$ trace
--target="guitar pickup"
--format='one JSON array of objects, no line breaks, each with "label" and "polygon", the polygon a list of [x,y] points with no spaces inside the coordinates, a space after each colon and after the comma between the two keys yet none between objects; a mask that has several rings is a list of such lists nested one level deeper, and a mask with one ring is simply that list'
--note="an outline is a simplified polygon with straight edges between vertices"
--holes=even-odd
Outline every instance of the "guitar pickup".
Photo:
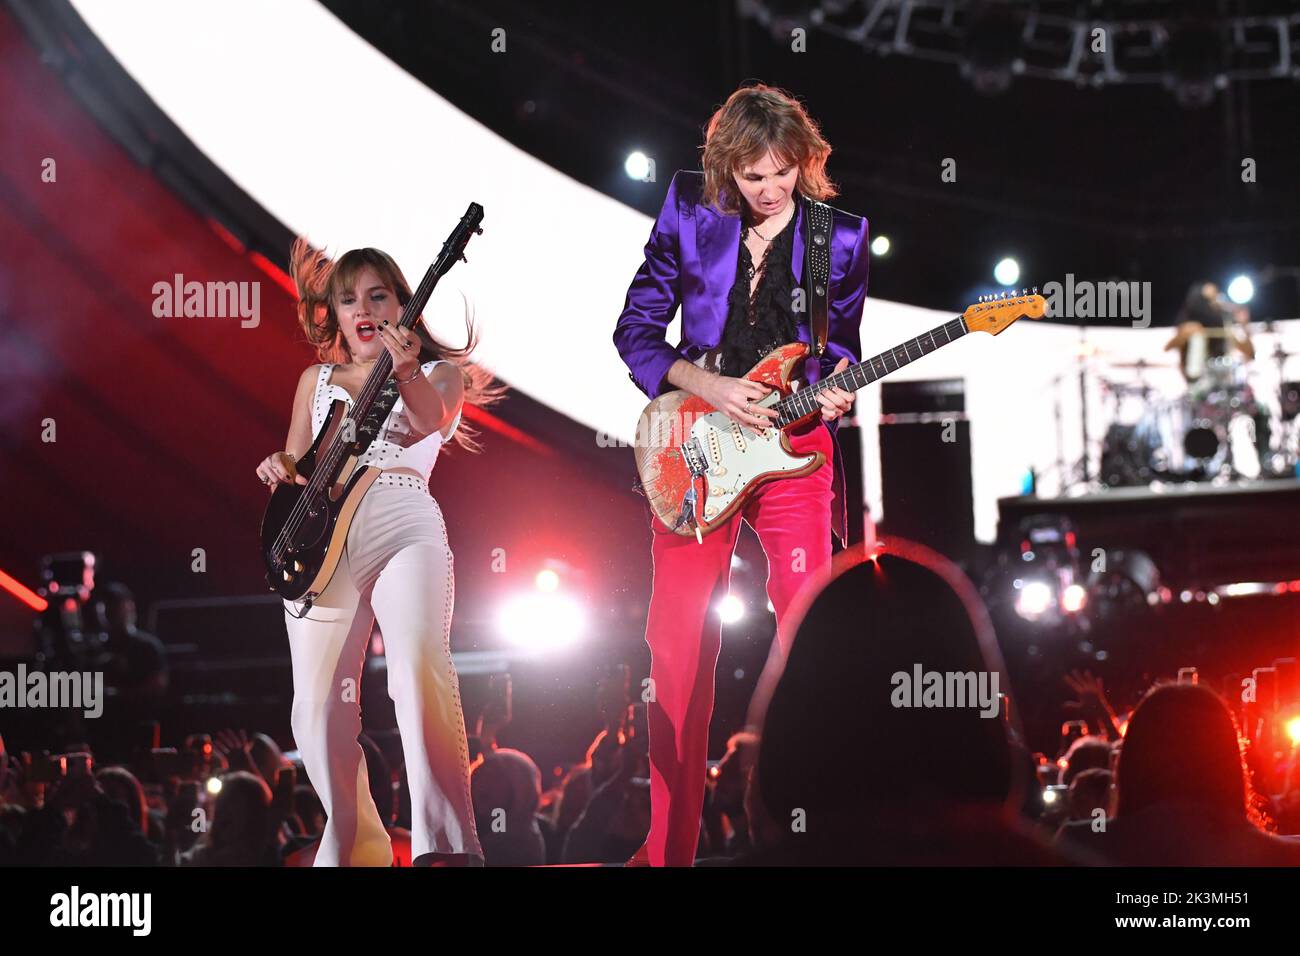
[{"label": "guitar pickup", "polygon": [[740,425],[733,422],[731,425],[732,440],[738,450],[743,453],[746,449],[747,443],[743,435]]}]

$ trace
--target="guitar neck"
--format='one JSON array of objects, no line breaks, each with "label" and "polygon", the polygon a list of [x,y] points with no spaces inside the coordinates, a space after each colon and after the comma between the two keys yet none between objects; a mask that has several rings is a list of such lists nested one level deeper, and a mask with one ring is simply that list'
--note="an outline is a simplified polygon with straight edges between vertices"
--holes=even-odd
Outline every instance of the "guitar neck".
[{"label": "guitar neck", "polygon": [[802,388],[773,405],[780,414],[775,426],[781,428],[822,408],[815,395],[824,389],[835,387],[854,392],[892,373],[918,359],[966,335],[969,330],[962,315],[952,320],[859,363],[848,367],[806,388]]},{"label": "guitar neck", "polygon": [[[483,209],[478,203],[470,203],[465,214],[444,243],[437,258],[428,269],[405,306],[398,326],[408,329],[414,328],[437,283],[461,257],[471,235],[481,232],[479,226],[483,217]],[[392,373],[392,359],[386,349],[378,358],[359,396],[351,416],[354,422],[360,423],[366,419],[377,397]]]}]

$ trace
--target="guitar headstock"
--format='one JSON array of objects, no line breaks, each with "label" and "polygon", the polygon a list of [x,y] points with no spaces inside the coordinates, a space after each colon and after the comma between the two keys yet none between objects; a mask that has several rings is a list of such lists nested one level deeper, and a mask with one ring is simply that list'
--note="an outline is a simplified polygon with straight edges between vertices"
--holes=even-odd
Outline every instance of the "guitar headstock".
[{"label": "guitar headstock", "polygon": [[1041,318],[1047,312],[1047,302],[1035,287],[1032,291],[1026,289],[1017,294],[1014,290],[997,295],[981,296],[978,302],[967,307],[963,314],[963,318],[969,331],[982,331],[996,335],[1020,318],[1027,317],[1033,319]]}]

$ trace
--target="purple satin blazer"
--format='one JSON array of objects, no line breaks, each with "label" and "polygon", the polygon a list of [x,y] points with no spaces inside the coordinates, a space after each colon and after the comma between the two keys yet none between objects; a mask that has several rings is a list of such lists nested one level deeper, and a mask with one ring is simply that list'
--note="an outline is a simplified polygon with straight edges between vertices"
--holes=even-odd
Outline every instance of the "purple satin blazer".
[{"label": "purple satin blazer", "polygon": [[[739,214],[725,214],[703,203],[703,172],[677,171],[645,248],[645,260],[633,279],[613,335],[614,345],[630,370],[629,377],[651,399],[674,388],[665,376],[679,357],[691,361],[720,344],[728,315],[728,296],[736,278],[741,227]],[[808,361],[805,373],[809,385],[827,376],[841,358],[861,362],[860,326],[866,292],[869,263],[868,220],[834,209],[832,223],[827,347],[819,361]],[[847,529],[843,467],[836,440],[833,526],[844,543]],[[790,268],[796,282],[802,281],[807,230],[804,202],[799,202]],[[666,329],[680,305],[682,313],[682,338],[676,349],[666,342]],[[799,341],[810,342],[807,314],[797,327]],[[834,436],[839,420],[829,425]]]}]

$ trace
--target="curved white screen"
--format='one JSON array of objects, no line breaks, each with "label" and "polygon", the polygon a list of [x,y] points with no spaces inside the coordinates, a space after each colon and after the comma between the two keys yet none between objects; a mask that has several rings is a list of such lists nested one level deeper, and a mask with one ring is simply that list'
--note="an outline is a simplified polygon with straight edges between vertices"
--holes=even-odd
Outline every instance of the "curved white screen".
[{"label": "curved white screen", "polygon": [[[391,251],[415,283],[470,200],[485,206],[484,234],[468,247],[469,265],[458,265],[443,282],[427,315],[436,332],[454,344],[463,339],[460,290],[473,301],[483,340],[476,357],[513,386],[595,430],[628,440],[644,402],[612,345],[612,330],[653,220],[575,181],[519,150],[413,79],[313,0],[73,0],[73,5],[122,65],[206,155],[284,224],[336,252],[366,244]],[[995,340],[976,335],[907,368],[898,378],[964,377],[971,425],[976,535],[987,542],[995,534],[997,497],[1018,494],[1027,467],[1050,468],[1058,458],[1057,401],[1065,461],[1077,459],[1080,441],[1075,329],[1021,322]],[[867,355],[880,352],[951,318],[949,314],[867,298],[862,342]],[[881,515],[877,422],[880,388],[868,387],[855,408],[862,425],[868,500],[874,515]],[[1091,341],[1114,354],[1165,362],[1165,329],[1092,332]],[[1089,401],[1093,442],[1102,438],[1105,404],[1093,380]],[[487,35],[447,35],[446,44],[492,43]],[[661,199],[672,173],[661,170],[657,182],[642,186]],[[1180,383],[1172,370],[1155,383],[1175,391]],[[1039,490],[1056,490],[1050,476]]]}]

